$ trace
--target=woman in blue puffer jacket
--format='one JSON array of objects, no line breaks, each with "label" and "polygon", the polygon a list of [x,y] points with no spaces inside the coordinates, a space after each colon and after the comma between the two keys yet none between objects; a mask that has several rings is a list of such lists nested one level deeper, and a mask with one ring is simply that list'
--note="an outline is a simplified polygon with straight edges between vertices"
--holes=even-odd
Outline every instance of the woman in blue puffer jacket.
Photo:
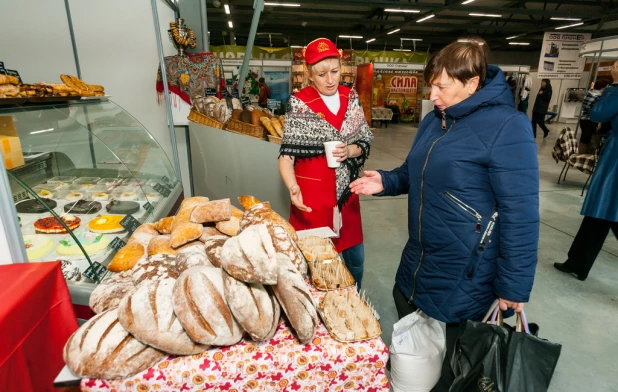
[{"label": "woman in blue puffer jacket", "polygon": [[497,67],[487,65],[488,46],[482,39],[467,39],[452,43],[444,48],[428,62],[423,77],[431,84],[431,99],[437,108],[421,122],[412,148],[404,164],[393,171],[365,171],[364,176],[351,184],[352,191],[359,194],[382,196],[408,195],[408,241],[404,248],[393,293],[400,318],[419,308],[431,317],[447,323],[447,361],[456,338],[458,322],[469,320],[481,320],[495,299],[500,298],[500,308],[521,311],[531,292],[536,268],[539,230],[539,177],[537,151],[529,120],[526,115],[515,110],[512,95],[502,71]]}]

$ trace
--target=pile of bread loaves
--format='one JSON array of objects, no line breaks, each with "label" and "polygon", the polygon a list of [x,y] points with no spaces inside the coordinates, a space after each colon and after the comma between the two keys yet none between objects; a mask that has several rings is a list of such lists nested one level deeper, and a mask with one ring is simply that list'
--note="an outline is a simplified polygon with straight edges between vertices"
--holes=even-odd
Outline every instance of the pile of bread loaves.
[{"label": "pile of bread loaves", "polygon": [[7,75],[0,75],[0,98],[13,98],[17,97],[28,98],[51,97],[105,96],[104,86],[86,84],[77,77],[70,75],[59,75],[63,83],[49,83],[39,82],[32,84],[20,84],[18,78]]},{"label": "pile of bread loaves", "polygon": [[245,332],[256,341],[269,340],[276,332],[282,308],[300,342],[307,343],[313,338],[318,322],[317,312],[305,280],[308,265],[296,243],[298,239],[295,231],[287,221],[271,209],[269,203],[263,203],[251,196],[239,197],[244,212],[232,206],[229,199],[209,201],[206,197],[193,197],[184,200],[176,216],[163,219],[154,224],[144,224],[135,231],[126,245],[117,254],[107,268],[116,272],[95,288],[90,299],[90,305],[97,315],[84,324],[69,339],[64,350],[64,358],[71,372],[82,377],[110,379],[128,377],[153,365],[168,354],[189,355],[200,353],[211,347],[238,344]]}]

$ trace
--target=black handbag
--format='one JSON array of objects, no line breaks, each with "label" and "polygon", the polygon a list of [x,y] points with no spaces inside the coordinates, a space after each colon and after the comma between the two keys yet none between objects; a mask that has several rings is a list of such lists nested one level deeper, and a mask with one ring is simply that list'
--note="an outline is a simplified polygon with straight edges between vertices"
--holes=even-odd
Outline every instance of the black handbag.
[{"label": "black handbag", "polygon": [[[524,311],[517,315],[517,323],[515,329],[502,322],[501,313],[496,300],[482,322],[468,321],[462,324],[450,363],[456,377],[449,392],[540,392],[547,391],[561,352],[561,345],[536,337],[530,333]],[[491,321],[488,317],[493,314]]]}]

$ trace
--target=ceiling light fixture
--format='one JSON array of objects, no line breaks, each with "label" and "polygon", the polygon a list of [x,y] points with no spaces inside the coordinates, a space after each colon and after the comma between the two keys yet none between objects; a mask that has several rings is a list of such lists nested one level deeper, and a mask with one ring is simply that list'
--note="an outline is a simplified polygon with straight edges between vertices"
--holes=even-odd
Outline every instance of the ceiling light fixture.
[{"label": "ceiling light fixture", "polygon": [[303,48],[303,46],[295,45],[291,45],[290,48]]},{"label": "ceiling light fixture", "polygon": [[434,17],[435,17],[435,14],[430,14],[432,15],[427,16],[416,21],[416,23],[419,23],[425,21]]},{"label": "ceiling light fixture", "polygon": [[468,4],[473,2],[476,0],[467,0],[463,2],[462,1],[462,5]]},{"label": "ceiling light fixture", "polygon": [[[393,12],[410,13],[420,13],[420,10],[416,10],[400,9],[396,9],[388,8],[383,11],[388,12]],[[473,1],[475,0],[471,0]]]},{"label": "ceiling light fixture", "polygon": [[376,38],[374,38],[367,40],[366,43],[370,43],[376,40]]},{"label": "ceiling light fixture", "polygon": [[224,4],[224,7],[225,13],[229,15],[230,13],[230,8],[228,4]]},{"label": "ceiling light fixture", "polygon": [[579,26],[585,24],[582,22],[578,23],[574,23],[576,24],[567,25],[554,28],[557,30],[564,29],[572,27]]},{"label": "ceiling light fixture", "polygon": [[265,2],[264,5],[267,6],[272,6],[291,7],[300,7],[301,5],[302,4],[292,3],[287,3],[269,2]]},{"label": "ceiling light fixture", "polygon": [[469,16],[482,17],[484,17],[499,18],[503,16],[500,14],[493,14],[475,13],[469,13]]},{"label": "ceiling light fixture", "polygon": [[233,22],[232,21],[228,21],[228,26],[231,28],[233,28]]},{"label": "ceiling light fixture", "polygon": [[412,50],[409,49],[404,49],[394,48],[393,51],[409,52]]},{"label": "ceiling light fixture", "polygon": [[387,35],[390,35],[396,33],[400,31],[399,27],[398,29],[393,30],[387,33]]},{"label": "ceiling light fixture", "polygon": [[401,40],[406,41],[423,41],[423,39],[413,38],[400,38]]},{"label": "ceiling light fixture", "polygon": [[354,39],[361,39],[364,37],[360,36],[346,35],[340,35],[337,37],[341,38]]},{"label": "ceiling light fixture", "polygon": [[515,36],[507,37],[506,40],[514,39],[520,37],[517,35]]},{"label": "ceiling light fixture", "polygon": [[531,44],[528,42],[509,42],[509,45],[519,45],[526,46]]},{"label": "ceiling light fixture", "polygon": [[579,21],[582,19],[580,18],[575,18],[557,17],[553,17],[549,18],[552,20],[567,21]]}]

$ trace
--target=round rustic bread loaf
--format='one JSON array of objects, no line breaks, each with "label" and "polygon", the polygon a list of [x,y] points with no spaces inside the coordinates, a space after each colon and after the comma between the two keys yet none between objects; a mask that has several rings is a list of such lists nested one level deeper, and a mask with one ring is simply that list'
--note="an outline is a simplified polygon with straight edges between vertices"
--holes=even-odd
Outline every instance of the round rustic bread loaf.
[{"label": "round rustic bread loaf", "polygon": [[95,287],[90,296],[89,301],[89,305],[94,312],[98,314],[108,310],[114,309],[118,307],[122,299],[127,295],[129,295],[135,291],[136,287],[132,280],[132,271],[129,270],[118,273],[113,273],[101,283]]},{"label": "round rustic bread loaf", "polygon": [[118,320],[117,309],[106,311],[90,319],[77,330],[69,339],[65,345],[63,355],[65,363],[74,375],[83,378],[112,379],[125,378],[131,376],[152,366],[164,358],[166,354],[140,342],[124,329]]},{"label": "round rustic bread loaf", "polygon": [[251,124],[254,125],[258,126],[262,126],[262,124],[260,120],[260,118],[266,116],[261,110],[257,109],[256,109],[251,112]]},{"label": "round rustic bread loaf", "polygon": [[236,344],[242,339],[243,331],[233,316],[226,302],[224,293],[222,273],[220,269],[205,267],[193,267],[182,273],[175,283],[173,291],[173,309],[185,330],[191,339],[202,344],[223,346]]},{"label": "round rustic bread loaf", "polygon": [[251,123],[252,115],[252,111],[248,110],[250,109],[245,108],[241,114],[240,116],[240,120],[243,122],[247,123]]}]

